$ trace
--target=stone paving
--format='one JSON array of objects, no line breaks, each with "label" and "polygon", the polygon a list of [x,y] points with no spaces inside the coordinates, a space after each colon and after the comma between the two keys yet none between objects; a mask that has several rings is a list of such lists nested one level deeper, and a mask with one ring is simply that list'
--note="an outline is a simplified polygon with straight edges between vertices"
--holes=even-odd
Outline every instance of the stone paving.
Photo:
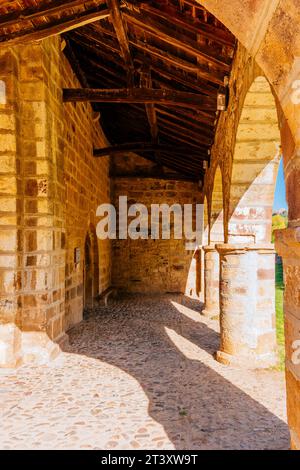
[{"label": "stone paving", "polygon": [[286,423],[284,374],[277,371],[247,371],[221,365],[212,358],[218,346],[218,322],[201,317],[199,303],[178,295],[160,297],[134,296],[112,301],[108,307],[99,307],[88,313],[87,318],[70,331],[70,347],[49,366],[26,365],[16,370],[4,370],[0,372],[1,414],[0,449],[230,449],[289,449],[289,435]]}]

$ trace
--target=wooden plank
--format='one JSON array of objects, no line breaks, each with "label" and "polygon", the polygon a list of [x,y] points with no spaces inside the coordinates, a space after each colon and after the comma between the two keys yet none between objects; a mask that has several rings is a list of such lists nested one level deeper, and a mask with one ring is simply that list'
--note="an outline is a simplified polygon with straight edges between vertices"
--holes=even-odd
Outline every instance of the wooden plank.
[{"label": "wooden plank", "polygon": [[121,51],[121,54],[127,69],[128,86],[131,87],[134,85],[134,65],[132,60],[127,36],[123,22],[122,15],[121,16],[119,1],[117,0],[107,0],[107,4],[111,13],[111,17]]},{"label": "wooden plank", "polygon": [[207,48],[201,47],[196,42],[185,35],[162,25],[163,24],[158,25],[148,17],[144,15],[140,16],[132,12],[129,14],[125,11],[123,14],[127,21],[135,25],[139,28],[156,37],[170,45],[177,47],[182,50],[202,59],[209,64],[214,64],[225,72],[229,72],[231,68],[229,60],[222,57],[215,53],[213,49],[208,47]]},{"label": "wooden plank", "polygon": [[224,84],[224,75],[219,72],[212,70],[209,72],[204,71],[201,67],[201,70],[198,65],[187,61],[168,52],[166,52],[154,46],[136,39],[134,40],[129,37],[129,43],[136,48],[141,50],[147,53],[151,56],[155,56],[166,63],[169,63],[173,66],[177,67],[181,70],[185,70],[185,71],[198,74],[202,79],[215,84],[223,86]]},{"label": "wooden plank", "polygon": [[157,151],[161,151],[179,153],[200,156],[204,159],[209,159],[208,154],[203,154],[200,149],[195,150],[193,147],[186,145],[182,146],[178,146],[162,144],[155,144],[147,142],[137,142],[133,143],[125,143],[104,148],[94,149],[93,157],[104,157],[110,155],[120,155],[122,156],[126,153],[149,153]]},{"label": "wooden plank", "polygon": [[164,127],[167,131],[175,133],[177,132],[181,137],[184,137],[193,141],[196,143],[200,143],[204,145],[211,146],[213,142],[213,137],[209,137],[205,136],[202,132],[195,132],[181,125],[177,124],[173,122],[168,119],[158,116],[158,122],[160,126],[160,127]]},{"label": "wooden plank", "polygon": [[230,33],[214,26],[203,23],[196,19],[194,21],[190,19],[185,15],[177,13],[175,9],[173,9],[171,14],[162,9],[155,8],[152,6],[143,2],[138,6],[141,12],[145,11],[159,18],[169,22],[173,25],[175,25],[185,29],[195,34],[199,34],[211,41],[233,48],[235,47],[235,37]]},{"label": "wooden plank", "polygon": [[204,146],[194,141],[189,138],[184,138],[181,134],[177,132],[172,129],[166,129],[161,127],[160,130],[160,134],[164,134],[166,138],[169,142],[171,140],[174,146],[174,141],[178,141],[179,142],[190,146],[199,151],[199,149],[208,151],[209,147],[210,146]]},{"label": "wooden plank", "polygon": [[210,126],[214,127],[214,125],[216,118],[215,112],[213,113],[206,113],[203,111],[196,110],[198,111],[196,111],[192,109],[188,110],[183,109],[185,108],[180,108],[174,109],[173,105],[172,108],[159,104],[159,108],[164,110],[171,111],[176,115],[180,116],[184,116],[187,118],[197,122],[204,123],[209,123]]},{"label": "wooden plank", "polygon": [[[203,84],[195,77],[190,77],[183,74],[175,70],[166,69],[161,66],[157,66],[154,62],[151,65],[151,70],[161,77],[165,78],[168,81],[172,80],[176,83],[179,83],[184,86],[191,89],[203,94],[210,95],[217,95],[218,91],[217,89],[207,83]],[[152,79],[156,81],[155,77],[152,76]]]},{"label": "wooden plank", "polygon": [[0,39],[0,45],[9,43],[13,45],[28,42],[40,40],[49,37],[61,34],[66,32],[86,25],[109,17],[110,13],[108,9],[102,9],[93,10],[93,13],[91,10],[74,14],[72,16],[65,18],[61,18],[50,23],[45,23],[38,26],[1,36]]},{"label": "wooden plank", "polygon": [[187,119],[183,116],[179,116],[173,113],[169,110],[162,109],[158,107],[155,107],[157,114],[161,114],[168,117],[172,120],[174,120],[198,132],[202,132],[205,135],[212,137],[214,136],[214,127],[209,125],[210,124],[205,125],[195,120],[191,121]]},{"label": "wooden plank", "polygon": [[191,93],[172,90],[161,90],[144,88],[120,89],[80,89],[63,89],[63,102],[88,102],[125,103],[160,103],[186,107],[211,111],[215,111],[216,107],[216,103],[215,100],[207,96]]},{"label": "wooden plank", "polygon": [[[78,6],[84,6],[84,0],[57,0],[51,4],[47,6],[43,5],[37,5],[25,8],[21,10],[11,12],[4,15],[0,18],[0,28],[6,28],[10,26],[17,26],[19,22],[21,24],[25,21],[30,21],[42,17],[46,17],[53,14],[57,14],[62,13],[67,10],[74,8]],[[102,5],[105,2],[101,2]]]}]

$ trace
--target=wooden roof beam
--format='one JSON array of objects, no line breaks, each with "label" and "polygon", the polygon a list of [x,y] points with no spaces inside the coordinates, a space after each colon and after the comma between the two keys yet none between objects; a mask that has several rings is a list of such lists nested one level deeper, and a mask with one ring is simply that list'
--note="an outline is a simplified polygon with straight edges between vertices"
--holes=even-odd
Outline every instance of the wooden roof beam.
[{"label": "wooden roof beam", "polygon": [[15,44],[34,41],[61,34],[66,32],[86,25],[109,17],[110,13],[108,9],[98,9],[88,10],[80,13],[76,13],[68,17],[61,18],[50,23],[44,23],[38,26],[34,26],[29,29],[19,31],[0,36],[0,45],[9,43],[14,45]]},{"label": "wooden roof beam", "polygon": [[[82,7],[84,4],[84,0],[57,0],[51,4],[47,6],[43,5],[39,5],[28,7],[24,9],[18,11],[14,11],[1,16],[0,21],[0,28],[6,28],[10,26],[15,26],[24,22],[29,21],[45,16],[62,13],[67,10],[78,7]],[[98,5],[103,5],[106,3],[102,1]]]},{"label": "wooden roof beam", "polygon": [[84,88],[80,89],[72,88],[63,89],[63,102],[95,102],[118,103],[154,103],[162,103],[166,105],[174,105],[189,108],[202,109],[208,111],[216,111],[216,102],[214,98],[194,93],[183,92],[174,90],[140,88],[124,89],[88,89]]},{"label": "wooden roof beam", "polygon": [[179,68],[180,70],[184,70],[188,72],[195,73],[204,80],[219,85],[224,86],[224,75],[219,72],[212,70],[209,72],[204,70],[197,65],[180,58],[168,52],[165,52],[152,45],[148,44],[136,39],[129,39],[130,44],[136,48],[141,50],[145,53],[158,58],[163,61],[172,65]]},{"label": "wooden roof beam", "polygon": [[179,135],[188,139],[192,140],[196,143],[200,143],[209,147],[212,145],[213,141],[213,137],[209,137],[201,132],[195,132],[181,125],[175,123],[168,119],[158,116],[158,122],[161,126],[165,127],[166,130],[172,132],[178,132]]},{"label": "wooden roof beam", "polygon": [[175,8],[171,14],[164,10],[155,8],[152,6],[143,2],[139,6],[140,12],[146,11],[152,15],[167,21],[169,21],[174,25],[183,28],[192,33],[201,35],[209,40],[220,44],[226,46],[233,48],[235,47],[235,37],[230,33],[220,28],[200,22],[200,20],[193,20],[188,18],[187,15],[176,13]]},{"label": "wooden roof beam", "polygon": [[179,153],[187,156],[192,155],[198,156],[203,160],[208,160],[210,155],[203,153],[200,148],[199,150],[187,145],[179,145],[177,146],[165,144],[155,144],[147,142],[136,142],[134,143],[126,143],[98,149],[94,149],[94,157],[103,157],[111,155],[123,155],[126,153],[151,153],[157,151],[173,152],[177,154]]},{"label": "wooden roof beam", "polygon": [[159,107],[155,107],[156,111],[158,115],[160,114],[166,116],[172,120],[174,120],[188,127],[189,128],[208,136],[213,136],[214,134],[214,127],[209,125],[206,121],[206,125],[204,119],[202,123],[198,121],[193,120],[193,121],[190,120],[185,118],[184,115],[179,116],[175,114],[169,110],[163,109]]},{"label": "wooden roof beam", "polygon": [[120,9],[120,5],[118,0],[107,0],[107,4],[111,13],[110,15],[115,31],[117,37],[121,52],[122,57],[126,66],[127,72],[127,76],[128,86],[131,87],[134,85],[134,65],[132,59],[128,40],[123,21],[122,16]]},{"label": "wooden roof beam", "polygon": [[148,17],[144,15],[140,16],[131,12],[130,14],[125,12],[123,14],[127,21],[136,26],[140,29],[168,44],[192,55],[200,58],[207,63],[212,64],[227,73],[230,72],[231,66],[229,61],[223,57],[219,56],[211,47],[205,47],[201,46],[195,41],[191,39],[184,34],[169,28],[163,25],[159,25]]}]

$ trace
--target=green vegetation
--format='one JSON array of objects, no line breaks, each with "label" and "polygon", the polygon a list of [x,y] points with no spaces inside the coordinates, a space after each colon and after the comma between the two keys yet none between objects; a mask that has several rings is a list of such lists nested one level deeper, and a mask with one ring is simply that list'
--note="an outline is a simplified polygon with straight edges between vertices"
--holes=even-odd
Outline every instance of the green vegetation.
[{"label": "green vegetation", "polygon": [[276,320],[277,336],[279,359],[279,369],[284,370],[285,353],[284,332],[284,326],[283,303],[284,288],[283,275],[283,271],[282,264],[276,264],[276,298],[275,296],[276,304]]},{"label": "green vegetation", "polygon": [[278,214],[274,214],[272,217],[272,244],[274,241],[274,230],[280,229],[284,229],[287,227],[288,223],[288,221],[287,216],[285,216]]},{"label": "green vegetation", "polygon": [[[284,371],[285,355],[284,330],[283,300],[284,293],[283,270],[282,263],[278,264],[276,262],[276,292],[275,296],[276,308],[276,318],[277,340],[278,344],[279,364],[279,369]],[[274,213],[272,217],[272,242],[274,242],[274,230],[282,229],[286,228],[288,224],[288,220],[287,213]]]}]

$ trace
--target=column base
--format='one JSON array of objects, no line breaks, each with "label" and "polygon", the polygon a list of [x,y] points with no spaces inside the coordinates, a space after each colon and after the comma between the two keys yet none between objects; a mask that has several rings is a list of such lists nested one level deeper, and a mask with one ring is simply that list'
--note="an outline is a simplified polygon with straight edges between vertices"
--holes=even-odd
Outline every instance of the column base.
[{"label": "column base", "polygon": [[15,368],[21,365],[21,344],[22,338],[20,330],[15,324],[12,323],[8,324],[4,324],[0,325],[0,368]]},{"label": "column base", "polygon": [[223,351],[218,350],[215,354],[215,359],[222,364],[236,367],[240,367],[250,369],[266,369],[274,367],[278,365],[278,359],[276,353],[272,353],[266,354],[259,356],[244,356],[232,355],[227,353]]},{"label": "column base", "polygon": [[60,354],[61,350],[59,344],[53,342],[48,336],[45,332],[22,332],[22,346],[21,350],[22,360],[22,364],[33,363],[37,365],[43,365],[48,363],[54,360]]},{"label": "column base", "polygon": [[16,368],[24,364],[32,363],[38,365],[46,364],[56,359],[63,350],[67,349],[68,343],[68,334],[63,334],[56,343],[50,339],[46,332],[27,332],[22,331],[14,324],[5,324],[0,326],[0,368]]}]

